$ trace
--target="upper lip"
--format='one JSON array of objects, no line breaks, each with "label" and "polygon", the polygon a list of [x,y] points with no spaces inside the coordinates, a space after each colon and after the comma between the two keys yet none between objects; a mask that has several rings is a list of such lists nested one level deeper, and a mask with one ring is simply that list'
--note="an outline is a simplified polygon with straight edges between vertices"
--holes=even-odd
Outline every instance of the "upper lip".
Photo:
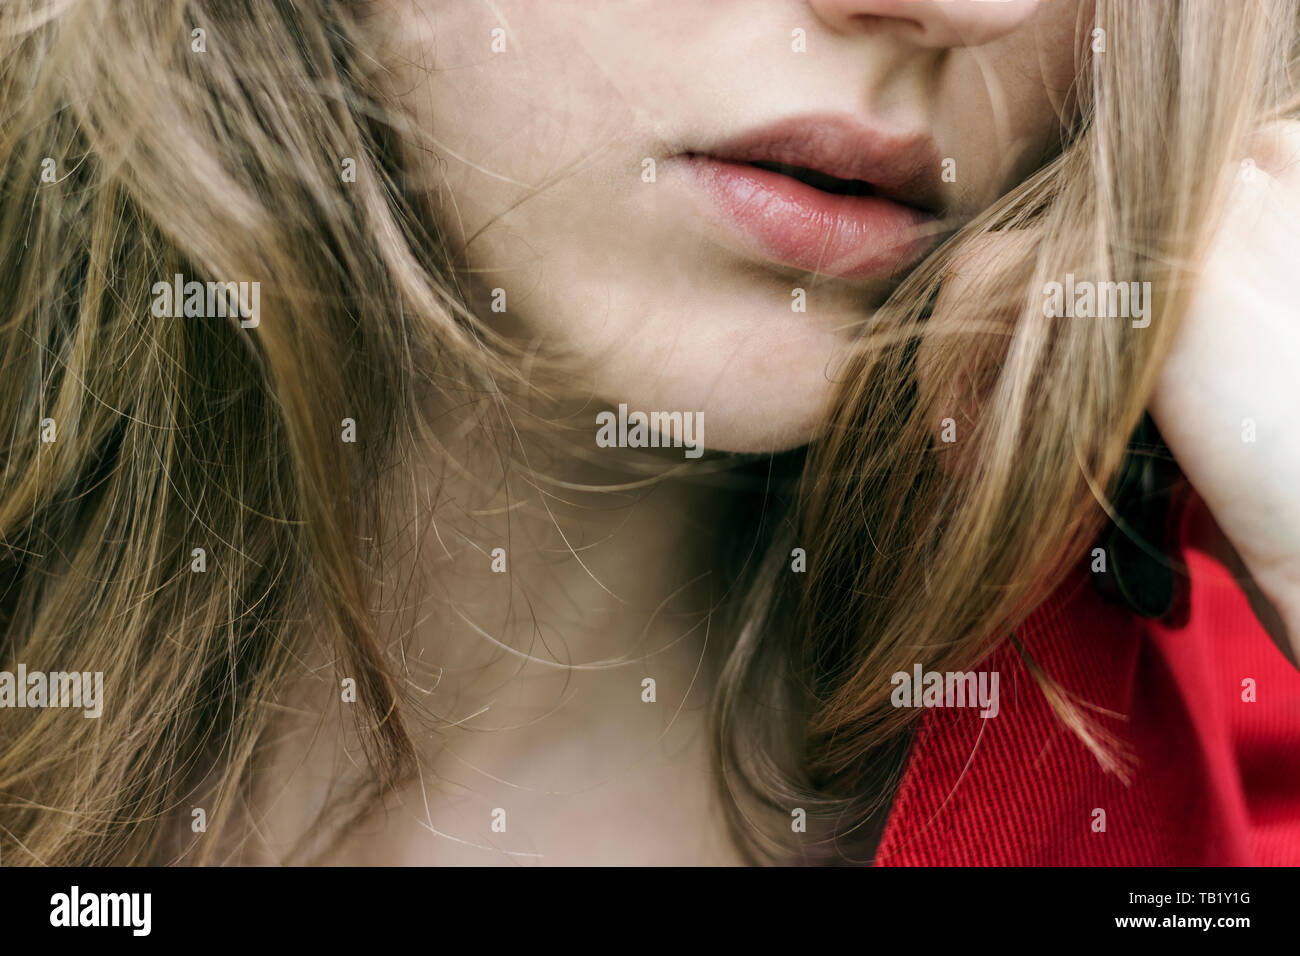
[{"label": "upper lip", "polygon": [[744,134],[695,153],[717,160],[741,163],[774,163],[805,169],[838,179],[865,182],[875,194],[935,214],[941,209],[939,156],[933,140],[924,132],[896,132],[868,126],[849,116],[835,114],[788,119]]}]

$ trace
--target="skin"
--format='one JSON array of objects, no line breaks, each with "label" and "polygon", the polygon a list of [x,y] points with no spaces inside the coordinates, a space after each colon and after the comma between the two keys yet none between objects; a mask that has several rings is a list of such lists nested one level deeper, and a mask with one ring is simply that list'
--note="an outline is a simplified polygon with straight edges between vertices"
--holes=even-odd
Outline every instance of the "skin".
[{"label": "skin", "polygon": [[[983,207],[1038,164],[1056,134],[1060,104],[1073,73],[1073,33],[1078,10],[1074,2],[932,3],[724,0],[707,4],[638,0],[467,3],[450,0],[417,0],[392,6],[399,85],[425,130],[432,131],[441,163],[430,184],[447,196],[446,217],[471,269],[490,287],[506,288],[510,314],[545,346],[577,358],[577,387],[632,408],[702,410],[710,449],[761,451],[799,446],[811,437],[854,333],[888,291],[889,282],[812,277],[755,258],[709,221],[701,193],[677,156],[785,118],[834,112],[892,129],[929,131],[941,156],[956,159],[957,181],[944,187],[948,209],[958,221]],[[808,289],[808,312],[793,313],[790,298],[794,287]],[[791,52],[793,29],[806,31],[807,53]],[[506,51],[491,53],[492,29],[505,29]],[[655,161],[656,182],[641,182],[644,160]]]},{"label": "skin", "polygon": [[1208,504],[1223,537],[1213,550],[1240,575],[1269,634],[1293,663],[1300,661],[1300,436],[1293,419],[1300,402],[1300,310],[1294,294],[1294,269],[1300,253],[1300,125],[1290,122],[1258,131],[1251,148],[1251,165],[1223,171],[1234,182],[1228,207],[1201,272],[1200,286],[1165,365],[1151,405],[1152,415],[1185,474]]},{"label": "skin", "polygon": [[[384,9],[399,89],[438,145],[430,181],[467,266],[486,288],[507,288],[510,317],[540,344],[573,357],[575,385],[610,403],[704,412],[711,450],[760,451],[796,447],[812,437],[856,328],[889,291],[889,283],[799,274],[749,255],[710,224],[677,154],[787,117],[831,111],[900,128],[924,127],[959,170],[944,199],[957,221],[982,208],[1036,167],[1054,140],[1071,75],[1076,26],[1089,12],[1076,2],[938,3],[897,0],[548,0],[396,0]],[[422,676],[434,709],[458,729],[429,735],[423,778],[388,801],[387,812],[354,829],[335,862],[477,864],[735,864],[714,793],[706,720],[713,673],[707,611],[723,588],[709,562],[719,492],[678,482],[627,495],[624,508],[578,487],[603,478],[575,464],[539,519],[452,481],[445,496],[465,507],[441,518],[424,564],[456,606],[431,608],[414,633],[407,658],[439,661]],[[1211,278],[1153,406],[1166,437],[1233,542],[1278,596],[1294,583],[1300,520],[1264,536],[1272,508],[1295,509],[1282,476],[1296,475],[1298,453],[1281,420],[1268,419],[1273,486],[1259,493],[1260,461],[1213,444],[1190,394],[1206,381],[1262,418],[1296,408],[1294,334],[1285,330],[1288,254],[1253,264],[1274,306],[1243,310],[1225,275]],[[307,752],[293,739],[254,851],[276,860],[307,822],[303,812],[344,761],[339,741],[325,733]],[[1234,382],[1243,365],[1222,362],[1225,334],[1237,344],[1262,334],[1288,336],[1291,357],[1247,396]],[[489,573],[481,542],[510,542],[510,576]],[[1243,317],[1235,340],[1218,320],[1224,294]],[[808,312],[790,311],[794,287],[809,289]],[[658,681],[656,704],[641,699],[646,675]],[[493,654],[485,635],[528,654]],[[791,52],[794,28],[806,32],[807,53]],[[492,30],[505,30],[506,52],[491,53]],[[656,182],[640,181],[645,158],[656,161]],[[504,833],[491,827],[497,808],[507,814]]]}]

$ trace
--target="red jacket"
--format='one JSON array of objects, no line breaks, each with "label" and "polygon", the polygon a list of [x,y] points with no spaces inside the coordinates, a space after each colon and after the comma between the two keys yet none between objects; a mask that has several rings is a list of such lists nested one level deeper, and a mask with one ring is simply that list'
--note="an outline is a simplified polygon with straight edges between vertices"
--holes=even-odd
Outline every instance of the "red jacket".
[{"label": "red jacket", "polygon": [[1025,647],[1046,672],[1081,699],[1122,717],[1084,710],[1120,740],[1134,758],[1128,783],[1106,770],[1078,738],[1061,724],[1013,648],[1005,642],[979,670],[999,671],[999,713],[983,720],[973,708],[931,708],[924,713],[877,854],[877,865],[1300,865],[1300,674],[1281,654],[1255,619],[1246,598],[1223,567],[1187,538],[1196,504],[1184,522],[1184,555],[1190,570],[1190,615],[1182,627],[1155,624],[1101,598],[1084,570],[1051,596],[1017,632]]}]

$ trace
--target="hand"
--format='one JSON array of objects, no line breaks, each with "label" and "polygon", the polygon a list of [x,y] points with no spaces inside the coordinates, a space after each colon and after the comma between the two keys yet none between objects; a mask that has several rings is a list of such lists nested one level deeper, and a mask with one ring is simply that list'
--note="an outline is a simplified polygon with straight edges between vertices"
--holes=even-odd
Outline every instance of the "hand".
[{"label": "hand", "polygon": [[1201,495],[1235,553],[1229,561],[1248,571],[1247,592],[1257,589],[1277,613],[1260,619],[1293,662],[1300,658],[1300,245],[1300,124],[1283,124],[1260,133],[1252,150],[1253,165],[1239,167],[1225,216],[1203,266],[1196,293],[1160,377],[1149,411],[1186,476]]}]

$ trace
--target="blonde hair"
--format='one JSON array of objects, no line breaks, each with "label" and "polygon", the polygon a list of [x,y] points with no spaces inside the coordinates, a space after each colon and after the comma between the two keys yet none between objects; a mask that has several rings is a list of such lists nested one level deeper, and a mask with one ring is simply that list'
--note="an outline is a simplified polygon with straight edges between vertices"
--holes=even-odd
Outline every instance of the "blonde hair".
[{"label": "blonde hair", "polygon": [[[312,620],[322,621],[337,671],[358,681],[355,719],[371,772],[336,829],[413,771],[416,761],[398,681],[370,609],[384,507],[375,482],[411,441],[435,444],[421,381],[484,397],[484,418],[509,421],[509,396],[531,386],[514,345],[475,318],[431,199],[402,175],[416,133],[386,88],[379,47],[357,5],[311,0],[226,3],[213,0],[12,0],[0,10],[0,302],[0,408],[5,409],[0,494],[0,661],[49,670],[101,665],[114,699],[99,721],[57,709],[9,711],[0,723],[0,853],[8,864],[163,863],[183,856],[173,816],[203,792],[213,810],[196,860],[209,860],[223,830],[238,829],[255,759]],[[928,666],[957,670],[979,657],[1040,599],[1098,525],[1093,489],[1109,487],[1186,300],[1188,267],[1203,250],[1227,163],[1240,160],[1246,132],[1293,97],[1297,10],[1292,0],[1238,4],[1097,2],[1106,54],[1084,56],[1074,120],[1056,157],[932,256],[877,316],[826,432],[810,449],[793,523],[774,532],[767,559],[753,571],[717,693],[715,730],[737,837],[755,859],[843,859],[881,813],[910,716],[888,706],[888,675],[924,654]],[[1158,293],[1151,327],[1129,333],[1116,323],[1047,321],[1032,290],[1065,272],[1152,282]],[[924,344],[937,380],[969,366],[973,334],[993,356],[982,372],[980,413],[956,475],[930,451],[935,411],[917,396],[917,349]],[[152,315],[153,284],[176,275],[236,282],[266,276],[256,336],[238,325]],[[986,274],[941,325],[925,319],[951,269],[980,237],[1033,227],[1041,238],[1030,261]],[[765,830],[753,809],[809,808],[821,837],[794,847]],[[792,541],[815,543],[806,577],[780,574]],[[364,441],[345,450],[336,435],[343,419],[366,422]],[[207,571],[189,573],[194,543],[207,543]]]},{"label": "blonde hair", "polygon": [[[1103,508],[1175,333],[1230,180],[1256,127],[1296,112],[1298,8],[1294,1],[1220,5],[1190,1],[1157,3],[1097,2],[1095,22],[1080,30],[1074,116],[1065,118],[1061,152],[955,236],[905,282],[872,322],[824,437],[813,445],[803,477],[798,520],[785,544],[809,543],[808,574],[781,575],[777,547],[767,570],[762,613],[746,621],[721,683],[716,722],[735,832],[754,859],[865,861],[878,838],[916,714],[890,705],[890,676],[919,662],[938,672],[972,669],[1084,558],[1107,515]],[[1069,273],[1099,281],[1151,282],[1150,325],[1135,329],[1127,318],[1072,320],[1045,317],[1042,289]],[[1110,770],[1123,772],[1125,755],[1047,675],[1027,661],[1056,712]],[[947,453],[933,440],[945,416],[960,424],[962,441]],[[792,806],[807,810],[808,834],[784,839]],[[751,821],[765,810],[788,822],[764,832]],[[761,717],[775,709],[793,715],[785,724]],[[768,758],[775,751],[795,755],[783,766]],[[1090,46],[1104,36],[1104,53]]]}]

